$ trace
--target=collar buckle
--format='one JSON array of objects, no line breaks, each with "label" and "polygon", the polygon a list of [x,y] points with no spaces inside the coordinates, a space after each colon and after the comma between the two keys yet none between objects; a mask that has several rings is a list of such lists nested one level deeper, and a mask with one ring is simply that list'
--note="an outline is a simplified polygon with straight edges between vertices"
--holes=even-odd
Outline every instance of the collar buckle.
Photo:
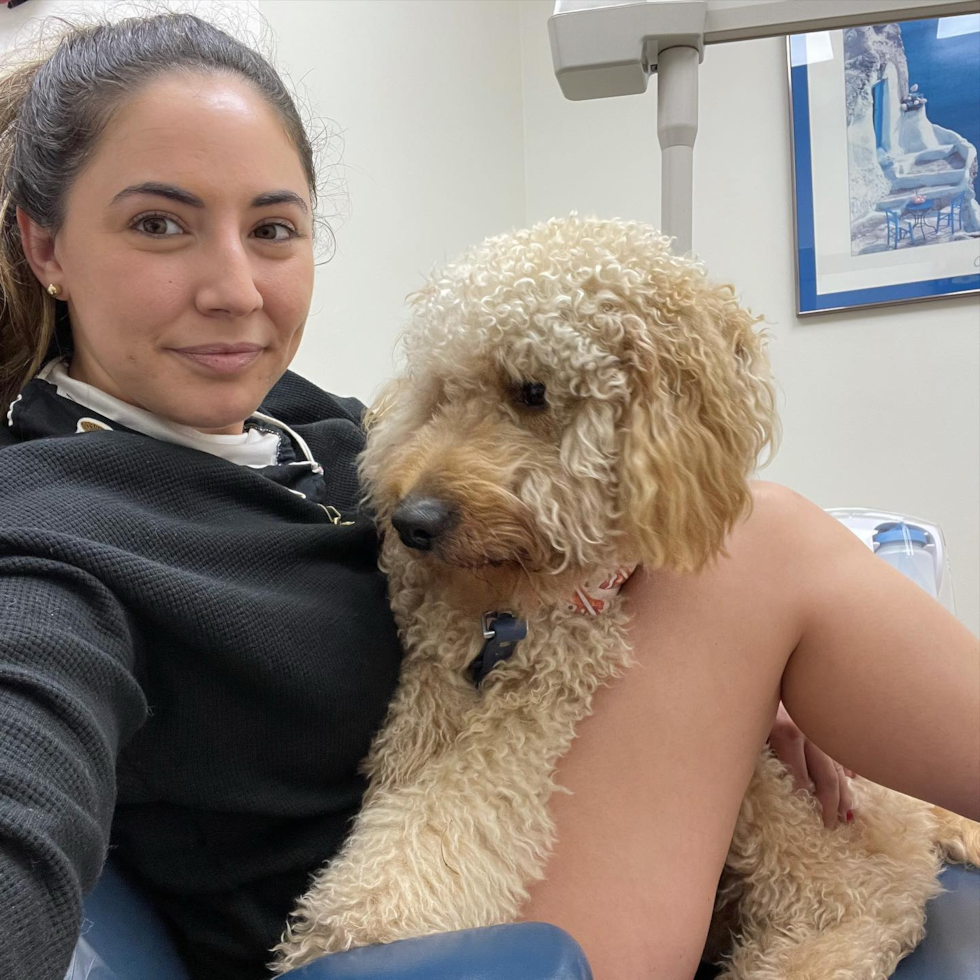
[{"label": "collar buckle", "polygon": [[510,612],[501,612],[491,611],[483,614],[481,623],[483,636],[485,641],[478,655],[470,665],[469,669],[474,683],[478,687],[485,678],[496,665],[512,656],[518,642],[527,636],[527,622],[517,618]]}]

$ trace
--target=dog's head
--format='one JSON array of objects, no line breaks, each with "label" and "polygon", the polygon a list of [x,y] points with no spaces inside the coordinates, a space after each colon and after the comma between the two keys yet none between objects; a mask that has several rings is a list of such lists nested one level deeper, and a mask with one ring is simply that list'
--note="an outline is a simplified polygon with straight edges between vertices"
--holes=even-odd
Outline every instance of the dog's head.
[{"label": "dog's head", "polygon": [[774,433],[775,419],[764,346],[753,317],[739,307],[731,288],[710,283],[699,263],[670,254],[668,238],[636,222],[585,220],[574,216],[485,241],[435,276],[411,298],[414,314],[403,336],[405,371],[385,388],[368,416],[368,440],[360,471],[382,530],[393,530],[421,556],[456,567],[521,566],[532,573],[599,566],[630,557],[650,565],[696,570],[720,550],[726,533],[750,505],[747,477]]}]

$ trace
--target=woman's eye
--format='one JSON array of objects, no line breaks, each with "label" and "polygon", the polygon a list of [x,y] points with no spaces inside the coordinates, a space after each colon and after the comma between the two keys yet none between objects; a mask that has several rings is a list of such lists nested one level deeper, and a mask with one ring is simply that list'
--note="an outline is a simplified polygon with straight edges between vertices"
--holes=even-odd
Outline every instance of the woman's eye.
[{"label": "woman's eye", "polygon": [[183,230],[175,220],[165,215],[159,214],[151,214],[138,217],[133,223],[132,227],[144,234],[154,237],[169,237],[175,234],[183,234]]},{"label": "woman's eye", "polygon": [[297,236],[296,230],[287,224],[276,222],[272,222],[261,225],[256,228],[254,233],[257,238],[267,241],[284,241]]},{"label": "woman's eye", "polygon": [[521,389],[520,400],[522,403],[531,407],[546,407],[546,388],[545,384],[538,382],[530,382],[524,384]]}]

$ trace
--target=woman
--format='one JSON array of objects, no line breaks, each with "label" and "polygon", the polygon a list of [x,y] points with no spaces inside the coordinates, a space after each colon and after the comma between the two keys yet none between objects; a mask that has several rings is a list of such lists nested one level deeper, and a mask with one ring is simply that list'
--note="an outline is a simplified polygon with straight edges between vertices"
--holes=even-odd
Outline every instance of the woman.
[{"label": "woman", "polygon": [[[336,850],[365,788],[356,770],[396,683],[400,655],[369,518],[358,510],[354,459],[362,443],[360,402],[327,394],[286,371],[302,337],[312,291],[315,176],[309,142],[281,79],[261,57],[195,17],[166,15],[70,33],[51,57],[3,80],[1,404],[10,405],[0,453],[0,976],[61,979],[77,935],[81,896],[95,881],[109,845],[165,914],[195,978],[257,978],[307,876]],[[813,506],[777,487],[759,487],[755,514],[732,534],[729,558],[698,577],[650,571],[630,581],[644,681],[609,688],[563,765],[562,779],[576,794],[555,800],[561,842],[525,914],[565,926],[582,942],[600,979],[622,976],[688,977],[695,968],[739,800],[782,697],[815,739],[870,777],[976,816],[976,664],[973,637]],[[784,719],[773,732],[803,780],[815,775],[829,824],[848,814],[844,777]],[[631,927],[641,914],[665,925],[649,938]]]}]

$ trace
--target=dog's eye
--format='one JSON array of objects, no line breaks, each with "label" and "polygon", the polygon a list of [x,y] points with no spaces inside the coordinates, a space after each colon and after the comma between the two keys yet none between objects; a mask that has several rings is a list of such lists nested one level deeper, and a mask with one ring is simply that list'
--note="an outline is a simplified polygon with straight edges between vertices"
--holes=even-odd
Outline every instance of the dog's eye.
[{"label": "dog's eye", "polygon": [[544,407],[546,404],[546,388],[545,384],[538,382],[530,382],[524,384],[521,389],[520,400],[522,403],[531,407]]}]

